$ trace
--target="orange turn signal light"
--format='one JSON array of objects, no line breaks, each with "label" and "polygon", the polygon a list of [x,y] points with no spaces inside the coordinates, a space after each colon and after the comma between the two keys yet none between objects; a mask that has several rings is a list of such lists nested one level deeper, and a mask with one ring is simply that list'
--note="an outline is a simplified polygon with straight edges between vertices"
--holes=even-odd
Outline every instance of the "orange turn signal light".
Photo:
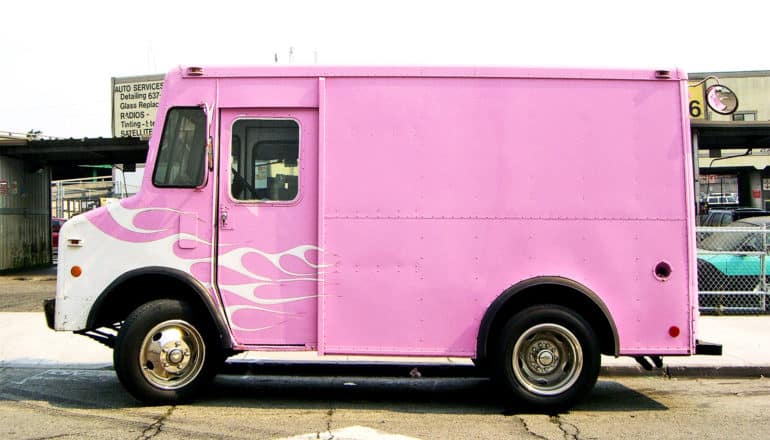
[{"label": "orange turn signal light", "polygon": [[82,270],[80,266],[73,266],[70,271],[71,275],[74,277],[78,277],[82,274]]}]

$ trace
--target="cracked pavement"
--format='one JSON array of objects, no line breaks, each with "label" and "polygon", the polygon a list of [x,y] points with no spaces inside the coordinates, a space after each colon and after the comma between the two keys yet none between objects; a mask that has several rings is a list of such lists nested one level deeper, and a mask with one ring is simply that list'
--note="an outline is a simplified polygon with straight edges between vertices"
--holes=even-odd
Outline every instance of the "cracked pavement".
[{"label": "cracked pavement", "polygon": [[172,405],[165,413],[143,431],[140,436],[136,437],[136,440],[146,440],[154,438],[162,432],[163,427],[164,423],[171,415],[173,411],[176,407]]},{"label": "cracked pavement", "polygon": [[324,439],[328,440],[371,439],[393,440],[465,438],[472,439],[553,439],[746,438],[770,437],[770,379],[672,379],[657,377],[602,378],[589,399],[567,413],[555,415],[530,414],[526,409],[509,407],[501,401],[487,380],[476,378],[391,378],[371,377],[220,375],[211,389],[196,403],[173,406],[142,406],[122,389],[112,370],[0,368],[0,438],[7,439],[234,439]]}]

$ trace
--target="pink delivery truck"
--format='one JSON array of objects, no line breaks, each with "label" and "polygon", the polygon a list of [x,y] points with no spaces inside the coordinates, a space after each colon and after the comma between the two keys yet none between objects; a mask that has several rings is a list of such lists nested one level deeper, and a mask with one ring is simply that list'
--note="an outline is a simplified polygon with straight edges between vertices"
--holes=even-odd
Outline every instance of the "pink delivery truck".
[{"label": "pink delivery truck", "polygon": [[167,74],[140,192],[134,196],[70,219],[61,229],[56,298],[45,303],[49,327],[88,335],[114,348],[114,367],[121,382],[136,398],[153,403],[187,400],[211,380],[226,357],[241,351],[304,350],[325,354],[469,358],[501,384],[512,400],[543,410],[567,408],[591,391],[600,370],[600,355],[629,356],[659,364],[661,357],[721,353],[721,346],[698,342],[693,177],[685,74],[677,70],[586,70],[510,68],[276,67],[232,68],[182,67]]}]

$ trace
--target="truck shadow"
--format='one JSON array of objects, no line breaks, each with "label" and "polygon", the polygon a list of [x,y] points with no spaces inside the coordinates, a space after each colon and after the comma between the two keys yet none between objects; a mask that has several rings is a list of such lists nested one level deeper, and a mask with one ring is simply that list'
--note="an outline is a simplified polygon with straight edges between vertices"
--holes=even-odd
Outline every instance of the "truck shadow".
[{"label": "truck shadow", "polygon": [[[501,393],[499,387],[487,378],[402,378],[343,376],[324,377],[268,376],[219,376],[214,385],[196,404],[261,408],[319,409],[327,407],[369,410],[385,410],[416,413],[469,414],[498,414],[511,415],[532,413],[531,409],[513,404]],[[660,411],[668,409],[665,405],[617,382],[611,381],[599,381],[587,399],[573,408],[570,412],[595,411]]]},{"label": "truck shadow", "polygon": [[[326,409],[330,407],[342,409],[383,410],[408,413],[461,414],[497,414],[510,415],[532,413],[527,408],[512,406],[489,379],[478,377],[431,377],[424,374],[420,377],[386,377],[369,375],[365,368],[357,373],[354,368],[343,375],[256,374],[252,371],[246,374],[220,374],[209,388],[195,401],[185,406],[268,409]],[[120,409],[139,410],[146,406],[135,400],[122,388],[112,370],[41,370],[37,371],[25,370],[17,377],[4,378],[0,383],[0,401],[46,402],[52,406],[67,409]],[[663,411],[667,407],[643,394],[614,381],[600,381],[586,400],[572,409],[573,413],[588,411]],[[5,376],[10,370],[0,371]]]}]

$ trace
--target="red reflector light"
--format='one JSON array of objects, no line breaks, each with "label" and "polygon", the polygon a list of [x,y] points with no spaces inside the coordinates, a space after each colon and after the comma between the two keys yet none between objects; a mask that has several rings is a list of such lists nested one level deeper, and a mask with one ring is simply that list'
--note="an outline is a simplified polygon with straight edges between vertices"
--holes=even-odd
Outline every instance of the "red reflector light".
[{"label": "red reflector light", "polygon": [[672,337],[677,337],[680,335],[680,331],[679,327],[675,326],[671,326],[669,329],[669,335]]}]

